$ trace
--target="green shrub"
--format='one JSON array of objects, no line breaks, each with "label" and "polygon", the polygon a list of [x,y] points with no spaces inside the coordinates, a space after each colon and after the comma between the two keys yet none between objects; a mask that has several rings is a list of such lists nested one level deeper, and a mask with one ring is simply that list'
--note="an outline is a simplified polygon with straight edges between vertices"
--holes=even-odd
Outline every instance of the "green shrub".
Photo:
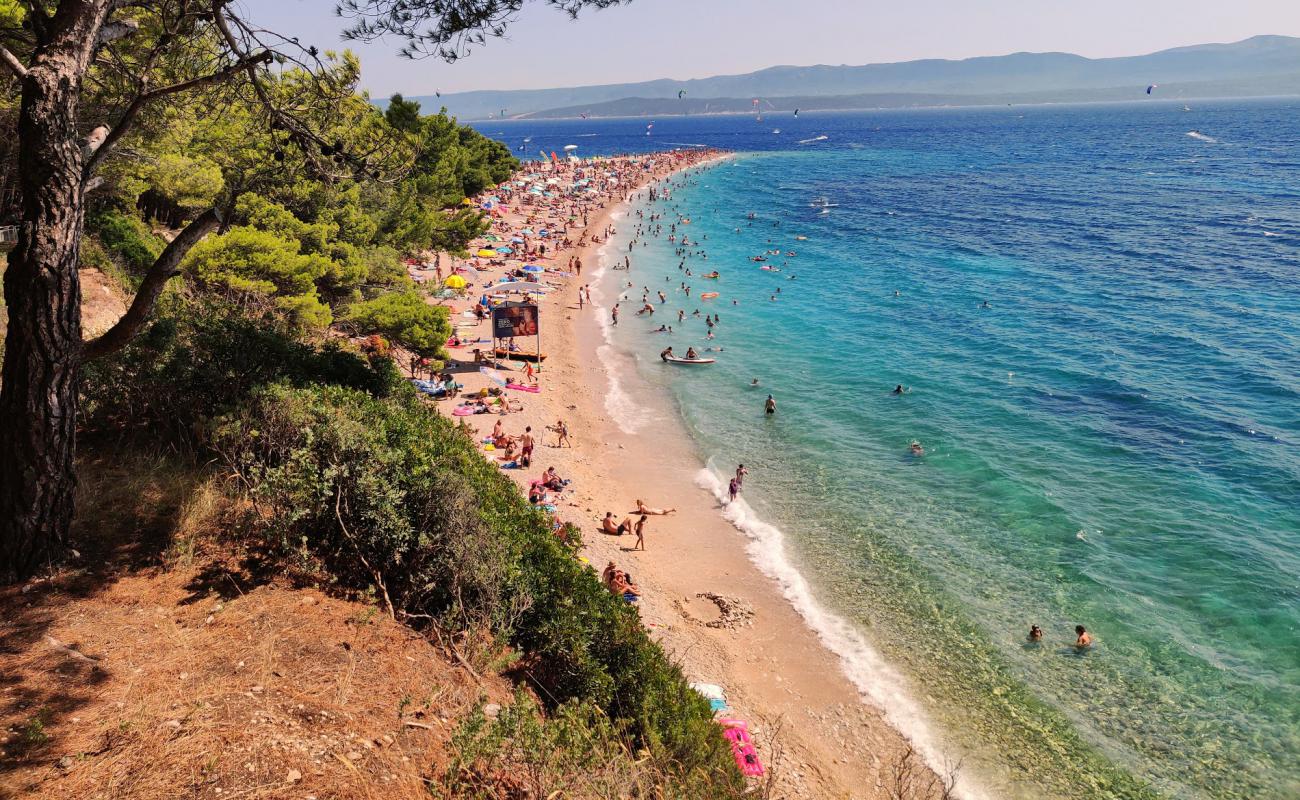
[{"label": "green shrub", "polygon": [[375,332],[383,334],[419,354],[436,358],[446,358],[443,347],[452,331],[447,307],[429,305],[420,293],[409,290],[397,292],[385,292],[372,299],[356,303],[347,309],[346,318],[363,332]]},{"label": "green shrub", "polygon": [[108,210],[97,214],[87,219],[87,228],[98,237],[104,248],[131,274],[142,277],[165,247],[165,241],[153,234],[148,225],[136,215],[122,211]]},{"label": "green shrub", "polygon": [[653,758],[636,758],[636,744],[593,703],[573,701],[561,705],[545,716],[527,693],[522,692],[491,721],[479,710],[459,725],[451,741],[449,762],[441,782],[431,785],[435,797],[574,797],[595,798],[662,797],[720,800],[742,796],[735,781],[699,773],[683,774]]},{"label": "green shrub", "polygon": [[559,706],[571,700],[592,703],[657,758],[683,772],[709,775],[711,780],[739,780],[706,701],[689,688],[680,672],[648,637],[635,610],[603,588],[594,572],[575,558],[574,545],[557,537],[546,516],[530,507],[512,482],[481,456],[472,440],[406,392],[382,398],[335,386],[295,388],[280,384],[258,391],[245,409],[223,420],[213,444],[267,513],[267,529],[282,545],[306,547],[348,586],[371,588],[399,611],[428,615],[457,630],[486,626],[524,653],[523,672],[548,702]]},{"label": "green shrub", "polygon": [[293,385],[337,384],[380,395],[408,387],[389,358],[369,360],[345,349],[336,339],[319,346],[293,339],[292,331],[272,319],[256,319],[210,299],[204,302],[175,300],[173,307],[161,313],[134,341],[116,355],[86,363],[82,383],[84,421],[90,428],[144,430],[175,445],[194,446],[195,436],[212,417],[241,405],[256,388],[278,381]]}]

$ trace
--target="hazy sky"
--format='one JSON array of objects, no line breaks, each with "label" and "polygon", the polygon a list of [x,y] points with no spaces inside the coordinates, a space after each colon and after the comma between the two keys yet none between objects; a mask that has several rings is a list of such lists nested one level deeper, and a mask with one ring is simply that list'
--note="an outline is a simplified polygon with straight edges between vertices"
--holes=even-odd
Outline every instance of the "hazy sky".
[{"label": "hazy sky", "polygon": [[[635,0],[629,5],[585,14],[575,21],[535,0],[520,14],[507,39],[493,41],[452,66],[433,59],[411,61],[396,57],[399,41],[347,45],[362,57],[365,87],[377,96],[397,91],[413,95],[481,89],[537,88],[742,73],[777,64],[859,64],[927,58],[960,58],[1023,51],[1064,51],[1094,57],[1140,54],[1179,45],[1235,41],[1259,34],[1300,35],[1300,0]],[[264,27],[297,36],[324,49],[344,47],[338,36],[345,23],[333,15],[334,0],[239,0]]]}]

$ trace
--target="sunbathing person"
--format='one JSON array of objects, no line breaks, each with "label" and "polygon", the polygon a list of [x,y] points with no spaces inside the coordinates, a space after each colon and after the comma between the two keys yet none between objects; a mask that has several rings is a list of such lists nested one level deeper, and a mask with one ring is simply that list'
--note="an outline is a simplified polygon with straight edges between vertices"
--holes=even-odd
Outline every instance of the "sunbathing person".
[{"label": "sunbathing person", "polygon": [[632,523],[630,518],[625,517],[623,521],[616,523],[614,517],[613,512],[607,512],[601,524],[603,533],[611,535],[619,536],[632,531]]},{"label": "sunbathing person", "polygon": [[673,508],[662,509],[660,508],[653,508],[646,506],[642,500],[637,499],[635,513],[643,515],[666,515],[671,513],[675,513],[677,509]]},{"label": "sunbathing person", "polygon": [[544,487],[553,491],[563,491],[568,482],[561,478],[553,466],[547,468],[542,477],[541,482]]}]

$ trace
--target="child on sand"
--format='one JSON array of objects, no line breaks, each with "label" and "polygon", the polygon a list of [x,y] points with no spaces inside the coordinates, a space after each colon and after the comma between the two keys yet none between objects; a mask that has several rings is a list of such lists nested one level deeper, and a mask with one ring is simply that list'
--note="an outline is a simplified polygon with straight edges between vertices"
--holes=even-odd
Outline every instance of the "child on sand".
[{"label": "child on sand", "polygon": [[632,549],[645,551],[644,536],[644,528],[648,518],[644,513],[635,524],[634,529],[636,537],[636,542]]}]

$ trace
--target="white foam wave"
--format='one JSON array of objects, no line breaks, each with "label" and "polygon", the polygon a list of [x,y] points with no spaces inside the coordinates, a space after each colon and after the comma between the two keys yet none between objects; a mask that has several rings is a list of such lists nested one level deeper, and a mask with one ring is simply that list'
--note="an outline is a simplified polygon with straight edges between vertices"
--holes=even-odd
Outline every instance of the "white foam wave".
[{"label": "white foam wave", "polygon": [[1189,131],[1186,135],[1192,138],[1209,143],[1217,143],[1218,140],[1210,136],[1203,134],[1198,131]]},{"label": "white foam wave", "polygon": [[[946,763],[953,761],[936,740],[924,711],[910,696],[906,679],[880,656],[850,623],[819,605],[807,580],[787,558],[782,530],[760,519],[743,499],[727,503],[727,486],[714,470],[706,466],[697,473],[695,483],[723,504],[721,515],[748,538],[747,551],[754,564],[776,583],[782,594],[826,647],[840,659],[841,669],[866,700],[882,710],[889,723],[905,735],[932,768],[943,770]],[[967,800],[983,800],[987,796],[972,784],[968,776],[962,780],[959,795]]]},{"label": "white foam wave", "polygon": [[[620,429],[626,434],[635,434],[654,420],[650,410],[640,405],[626,389],[620,377],[626,369],[634,368],[629,358],[620,353],[613,344],[613,327],[606,295],[602,286],[611,258],[615,257],[614,242],[612,237],[597,250],[597,265],[592,274],[591,294],[593,310],[597,317],[603,343],[597,347],[596,352],[608,381],[608,390],[605,397],[606,408]],[[614,211],[610,216],[612,222],[616,223],[626,215],[625,211]]]}]

